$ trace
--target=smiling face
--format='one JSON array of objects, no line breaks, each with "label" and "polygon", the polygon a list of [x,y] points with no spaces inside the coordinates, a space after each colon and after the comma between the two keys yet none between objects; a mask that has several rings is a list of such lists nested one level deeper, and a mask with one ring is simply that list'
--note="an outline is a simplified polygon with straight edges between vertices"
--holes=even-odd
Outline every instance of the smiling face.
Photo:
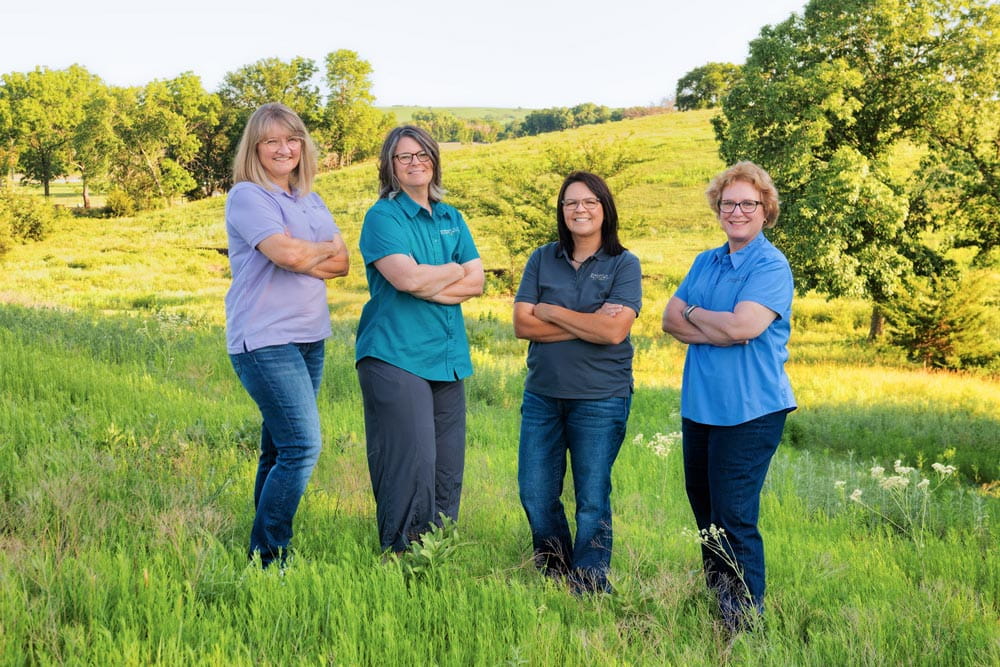
[{"label": "smiling face", "polygon": [[394,152],[393,163],[394,174],[402,190],[406,192],[416,201],[420,202],[427,198],[430,185],[433,179],[435,166],[432,160],[422,162],[414,157],[409,164],[403,164],[394,156],[405,154],[415,155],[424,152],[424,148],[414,139],[408,136],[404,136],[399,139]]},{"label": "smiling face", "polygon": [[262,140],[257,143],[257,154],[262,166],[270,180],[285,190],[289,190],[289,177],[299,165],[302,146],[302,138],[290,132],[288,128],[277,124],[271,124],[267,129]]},{"label": "smiling face", "polygon": [[[600,239],[604,216],[603,207],[595,194],[583,182],[573,182],[566,189],[563,196],[563,202],[576,202],[573,206],[563,206],[563,215],[567,227],[577,244],[584,239],[591,239],[595,236]],[[597,200],[597,205],[592,209],[588,209],[583,202]]]},{"label": "smiling face", "polygon": [[[729,242],[730,252],[736,252],[752,241],[761,231],[765,222],[766,213],[763,205],[758,205],[753,213],[744,213],[738,204],[731,213],[719,212],[720,226],[726,234]],[[762,199],[760,191],[751,184],[745,181],[736,180],[724,188],[720,197],[720,201],[738,202],[748,201],[758,201]]]}]

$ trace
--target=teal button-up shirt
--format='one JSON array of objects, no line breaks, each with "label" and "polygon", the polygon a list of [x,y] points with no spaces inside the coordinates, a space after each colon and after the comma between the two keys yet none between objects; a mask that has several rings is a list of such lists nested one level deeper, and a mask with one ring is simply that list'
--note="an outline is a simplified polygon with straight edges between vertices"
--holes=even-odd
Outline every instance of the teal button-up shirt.
[{"label": "teal button-up shirt", "polygon": [[461,306],[439,304],[421,299],[397,290],[374,266],[374,261],[393,254],[408,254],[419,264],[439,265],[451,262],[463,264],[479,257],[468,227],[460,213],[453,207],[442,202],[432,203],[432,215],[401,191],[393,198],[381,198],[367,211],[361,232],[359,245],[365,263],[370,299],[364,307],[357,330],[356,360],[368,357],[377,358],[430,381],[454,381],[472,375],[472,366]]}]

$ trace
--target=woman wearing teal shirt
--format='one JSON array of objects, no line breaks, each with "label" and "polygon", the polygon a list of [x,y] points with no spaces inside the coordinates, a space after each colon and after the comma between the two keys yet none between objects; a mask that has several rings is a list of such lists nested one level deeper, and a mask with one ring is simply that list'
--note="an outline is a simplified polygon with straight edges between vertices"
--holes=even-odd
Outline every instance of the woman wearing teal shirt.
[{"label": "woman wearing teal shirt", "polygon": [[382,550],[401,553],[443,515],[457,522],[464,467],[465,435],[465,400],[463,380],[473,372],[460,303],[482,293],[484,278],[482,263],[463,217],[456,209],[441,201],[440,155],[437,143],[423,130],[413,126],[395,127],[384,140],[380,155],[380,198],[365,215],[359,244],[365,262],[370,296],[359,321],[356,346],[357,369],[364,402],[367,451]]},{"label": "woman wearing teal shirt", "polygon": [[[786,258],[761,232],[775,225],[779,212],[778,194],[768,173],[751,162],[740,162],[714,178],[705,195],[727,238],[726,245],[700,253],[663,313],[663,329],[688,346],[682,383],[681,406],[685,480],[689,501],[704,539],[702,553],[708,586],[717,594],[724,622],[733,631],[753,626],[752,620],[762,612],[765,583],[764,548],[758,525],[760,494],[771,459],[782,436],[786,416],[796,405],[785,369],[793,292],[793,277]],[[725,537],[715,542],[711,526],[723,529]]]}]

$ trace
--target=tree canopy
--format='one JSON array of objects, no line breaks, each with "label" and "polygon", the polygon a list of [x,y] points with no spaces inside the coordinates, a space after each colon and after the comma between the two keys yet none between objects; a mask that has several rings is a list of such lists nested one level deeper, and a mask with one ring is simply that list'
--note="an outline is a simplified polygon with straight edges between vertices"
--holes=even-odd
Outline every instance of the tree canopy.
[{"label": "tree canopy", "polygon": [[731,63],[711,62],[691,70],[678,80],[675,93],[675,106],[681,111],[719,107],[723,98],[739,78],[741,67]]},{"label": "tree canopy", "polygon": [[[750,46],[750,55],[714,122],[722,158],[728,163],[749,159],[771,172],[782,198],[782,216],[773,234],[795,268],[798,289],[814,289],[831,296],[866,296],[874,302],[872,336],[881,326],[880,306],[902,289],[907,276],[939,274],[947,268],[941,248],[928,245],[924,231],[946,225],[966,243],[989,248],[996,237],[984,232],[977,206],[990,206],[989,184],[996,176],[996,117],[1000,96],[996,74],[1000,55],[996,37],[1000,7],[985,0],[812,0],[803,12],[778,25],[765,27]],[[962,221],[941,217],[941,206],[970,206]],[[923,171],[906,158],[907,152],[925,152]]]}]

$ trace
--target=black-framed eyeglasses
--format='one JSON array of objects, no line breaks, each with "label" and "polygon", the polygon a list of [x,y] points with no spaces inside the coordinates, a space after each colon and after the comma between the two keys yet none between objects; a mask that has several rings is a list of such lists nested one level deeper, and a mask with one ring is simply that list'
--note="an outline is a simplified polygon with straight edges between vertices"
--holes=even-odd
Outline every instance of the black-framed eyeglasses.
[{"label": "black-framed eyeglasses", "polygon": [[583,205],[586,210],[595,210],[601,203],[598,198],[585,198],[580,200],[572,199],[566,199],[561,202],[563,207],[567,209],[574,210],[581,204]]},{"label": "black-framed eyeglasses", "polygon": [[421,163],[427,163],[432,159],[430,154],[424,150],[416,153],[400,153],[393,156],[394,158],[404,165],[409,165],[413,162],[414,158]]},{"label": "black-framed eyeglasses", "polygon": [[719,202],[719,208],[720,212],[728,214],[733,213],[738,205],[743,214],[753,214],[763,202],[755,200],[743,200],[738,202],[730,200],[723,200]]}]

